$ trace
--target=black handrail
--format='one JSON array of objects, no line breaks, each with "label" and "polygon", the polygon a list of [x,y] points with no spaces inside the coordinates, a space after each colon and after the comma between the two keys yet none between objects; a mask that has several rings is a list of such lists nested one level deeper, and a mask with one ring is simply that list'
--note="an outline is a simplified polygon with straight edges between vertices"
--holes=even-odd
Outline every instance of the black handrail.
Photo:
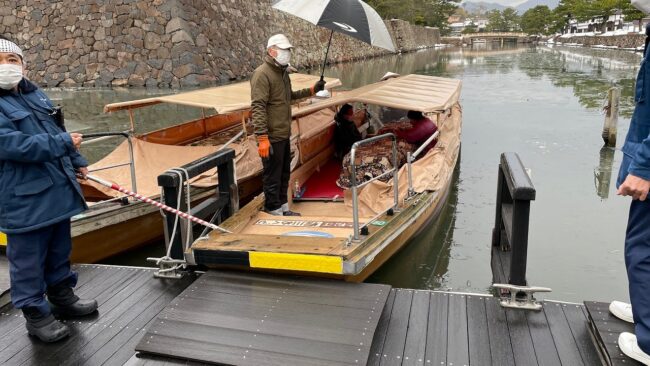
[{"label": "black handrail", "polygon": [[536,192],[531,180],[517,153],[503,153],[500,160],[498,177],[496,215],[492,239],[492,255],[491,260],[494,283],[508,283],[514,285],[523,286],[527,285],[526,275],[530,203],[536,196]]},{"label": "black handrail", "polygon": [[[181,174],[172,171],[168,171],[158,176],[158,185],[162,187],[165,204],[174,208],[179,207],[181,211],[188,212],[193,215],[210,221],[216,220],[218,224],[233,214],[238,209],[238,201],[234,165],[235,151],[230,148],[225,148],[183,166],[179,170]],[[218,184],[215,194],[190,210],[186,197],[186,179],[191,179],[215,167],[217,168]],[[192,233],[181,233],[182,223],[172,215],[167,215],[165,221],[166,244],[172,246],[170,254],[171,258],[180,260],[184,259],[183,236],[188,235],[192,236]],[[174,223],[178,224],[176,230],[178,234],[173,238],[168,238],[174,230]],[[209,216],[216,212],[218,217],[214,217],[210,220]],[[180,190],[181,203],[178,202],[179,190]]]}]

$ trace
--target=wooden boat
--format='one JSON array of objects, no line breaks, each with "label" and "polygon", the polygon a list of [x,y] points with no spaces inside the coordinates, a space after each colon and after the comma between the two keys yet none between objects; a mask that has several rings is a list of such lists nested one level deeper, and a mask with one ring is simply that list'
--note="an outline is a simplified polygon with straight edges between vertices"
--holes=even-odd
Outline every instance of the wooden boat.
[{"label": "wooden boat", "polygon": [[[298,131],[299,149],[308,151],[298,167],[292,172],[289,192],[294,198],[290,208],[303,216],[297,217],[273,216],[263,212],[263,194],[257,197],[220,225],[232,233],[213,232],[195,241],[185,253],[188,262],[213,267],[229,267],[259,271],[286,272],[343,279],[347,281],[362,281],[405,245],[439,215],[449,193],[453,172],[459,157],[462,112],[458,102],[461,84],[458,80],[419,75],[406,75],[362,87],[334,97],[327,101],[295,110],[294,117],[300,124],[322,127],[307,134],[303,130]],[[351,189],[336,193],[335,183],[341,169],[340,162],[333,163],[333,123],[334,109],[345,103],[360,103],[369,108],[385,108],[420,111],[428,115],[440,129],[428,142],[437,140],[436,145],[417,160],[410,159],[388,183],[374,180],[357,184],[353,181]],[[391,133],[358,142],[351,153],[355,162],[356,149],[366,144],[388,138],[394,140]],[[412,154],[417,156],[424,146]]]},{"label": "wooden boat", "polygon": [[[247,202],[261,191],[261,166],[249,124],[250,92],[249,81],[234,84],[157,97],[105,105],[104,112],[127,111],[131,124],[131,130],[122,135],[129,138],[107,156],[89,167],[91,174],[131,189],[153,199],[159,199],[160,195],[156,177],[170,168],[178,167],[214,152],[226,143],[237,151],[238,168],[237,172],[239,196],[242,202]],[[154,241],[160,241],[163,236],[162,216],[157,208],[141,202],[125,198],[118,192],[111,191],[91,182],[82,181],[82,188],[89,206],[88,210],[72,219],[73,250],[70,260],[80,263],[93,263],[114,255]],[[136,122],[133,118],[135,109],[154,106],[160,104],[176,104],[200,109],[203,117],[166,128],[143,134],[135,134]],[[206,198],[213,192],[216,182],[213,177],[207,176],[201,181],[194,182],[191,191],[191,199],[194,204]],[[313,85],[319,76],[291,74],[293,88],[304,88]],[[340,85],[337,79],[328,79],[328,89]],[[7,240],[0,232],[0,246]]]}]

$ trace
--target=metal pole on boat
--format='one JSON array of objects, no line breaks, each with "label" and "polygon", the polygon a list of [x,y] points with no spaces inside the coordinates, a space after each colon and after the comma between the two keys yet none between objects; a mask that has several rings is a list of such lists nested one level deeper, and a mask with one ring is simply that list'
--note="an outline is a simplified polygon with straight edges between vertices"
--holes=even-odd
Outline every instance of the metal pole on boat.
[{"label": "metal pole on boat", "polygon": [[356,166],[355,162],[356,148],[357,142],[351,147],[350,158],[352,171],[351,172],[351,183],[352,195],[353,217],[353,240],[358,241],[359,239],[359,225],[358,202],[358,195],[356,177]]},{"label": "metal pole on boat", "polygon": [[399,197],[399,179],[398,174],[399,170],[397,154],[397,141],[395,135],[391,135],[392,143],[392,162],[394,171],[393,176],[393,180],[394,202],[394,206],[393,211],[396,212],[398,211]]},{"label": "metal pole on boat", "polygon": [[178,210],[146,197],[134,192],[128,190],[118,185],[90,175],[86,175],[86,178],[101,185],[135,198],[143,202],[147,203],[191,221],[197,223],[215,230],[218,230],[225,233],[231,233],[231,232],[218,226],[181,211]]}]

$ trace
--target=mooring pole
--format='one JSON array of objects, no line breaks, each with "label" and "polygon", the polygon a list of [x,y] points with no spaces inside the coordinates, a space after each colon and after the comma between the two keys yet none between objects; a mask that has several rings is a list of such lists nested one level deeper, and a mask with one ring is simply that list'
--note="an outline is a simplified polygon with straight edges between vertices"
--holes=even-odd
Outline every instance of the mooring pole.
[{"label": "mooring pole", "polygon": [[620,94],[620,89],[616,87],[608,89],[608,95],[607,104],[604,108],[606,113],[602,136],[606,146],[611,147],[616,147],[617,127],[619,106]]}]

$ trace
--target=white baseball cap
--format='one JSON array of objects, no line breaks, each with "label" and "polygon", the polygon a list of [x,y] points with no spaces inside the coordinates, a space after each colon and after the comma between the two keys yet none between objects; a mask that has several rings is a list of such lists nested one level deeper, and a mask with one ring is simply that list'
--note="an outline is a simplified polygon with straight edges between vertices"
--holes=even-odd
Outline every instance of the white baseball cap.
[{"label": "white baseball cap", "polygon": [[281,49],[288,49],[293,48],[293,47],[286,36],[282,34],[277,34],[270,37],[267,44],[267,49],[271,48],[271,47],[275,46]]}]

